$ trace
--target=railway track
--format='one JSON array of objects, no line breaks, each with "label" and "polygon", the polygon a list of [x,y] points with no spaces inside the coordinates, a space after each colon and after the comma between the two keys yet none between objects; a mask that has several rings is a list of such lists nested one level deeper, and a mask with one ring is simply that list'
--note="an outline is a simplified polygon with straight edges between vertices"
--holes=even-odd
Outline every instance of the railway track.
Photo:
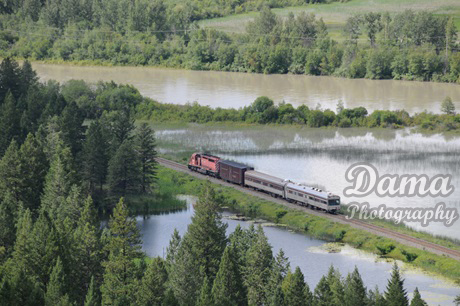
[{"label": "railway track", "polygon": [[460,251],[454,250],[441,245],[437,244],[389,229],[362,221],[355,219],[348,219],[342,215],[334,215],[293,204],[279,198],[275,198],[267,194],[249,189],[241,186],[225,182],[216,178],[203,175],[196,172],[191,172],[186,165],[175,162],[162,158],[156,158],[159,164],[177,171],[184,172],[201,179],[206,179],[214,183],[233,188],[245,193],[289,207],[294,209],[301,210],[313,215],[331,219],[336,222],[349,225],[355,228],[362,229],[377,235],[389,238],[408,246],[419,248],[436,254],[453,258],[460,261]]}]

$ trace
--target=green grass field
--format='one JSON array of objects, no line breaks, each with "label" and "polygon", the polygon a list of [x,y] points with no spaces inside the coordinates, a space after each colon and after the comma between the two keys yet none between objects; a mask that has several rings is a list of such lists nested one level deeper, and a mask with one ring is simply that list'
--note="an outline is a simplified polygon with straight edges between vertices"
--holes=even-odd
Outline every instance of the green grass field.
[{"label": "green grass field", "polygon": [[[272,10],[283,19],[291,12],[297,14],[303,11],[310,13],[314,13],[318,18],[322,17],[328,27],[331,37],[335,39],[342,39],[342,29],[347,18],[357,13],[374,12],[389,12],[393,14],[399,12],[409,9],[416,11],[425,10],[436,14],[454,16],[457,28],[460,28],[460,0],[439,0],[435,1],[431,0],[354,0],[344,3],[336,2],[329,4],[314,4],[298,7],[291,7]],[[227,32],[233,32],[240,33],[245,31],[247,23],[255,18],[256,12],[242,14],[200,21],[200,26],[213,28]]]}]

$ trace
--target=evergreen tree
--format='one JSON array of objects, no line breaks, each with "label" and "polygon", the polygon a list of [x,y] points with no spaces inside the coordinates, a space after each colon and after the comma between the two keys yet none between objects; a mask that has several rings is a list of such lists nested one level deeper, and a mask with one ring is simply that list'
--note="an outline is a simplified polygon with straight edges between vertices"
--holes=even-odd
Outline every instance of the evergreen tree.
[{"label": "evergreen tree", "polygon": [[96,286],[93,275],[91,278],[91,279],[87,294],[86,295],[85,299],[84,306],[96,306],[100,305],[100,300],[97,290]]},{"label": "evergreen tree", "polygon": [[423,300],[417,287],[416,287],[413,294],[413,297],[411,301],[410,306],[427,306],[428,304]]},{"label": "evergreen tree", "polygon": [[[33,69],[31,63],[27,60],[25,60],[20,69],[19,74],[21,88],[20,89],[21,93],[25,93],[28,92],[29,88],[33,85],[37,84],[38,80],[38,78],[37,74]],[[29,2],[36,1],[34,0],[30,0]]]},{"label": "evergreen tree", "polygon": [[284,294],[282,289],[282,285],[283,281],[287,274],[290,270],[290,265],[288,259],[285,255],[283,250],[281,248],[275,259],[269,280],[266,290],[267,302],[268,305],[282,305],[284,302]]},{"label": "evergreen tree", "polygon": [[321,306],[325,306],[332,305],[333,301],[333,295],[326,277],[323,276],[320,280],[315,289],[314,292],[315,305]]},{"label": "evergreen tree", "polygon": [[9,256],[13,249],[14,244],[16,237],[16,230],[15,226],[17,218],[18,203],[9,192],[4,195],[3,199],[0,203],[0,250],[4,247],[3,251],[4,252],[0,251],[0,264]]},{"label": "evergreen tree", "polygon": [[406,306],[409,304],[406,290],[404,288],[404,281],[401,277],[399,268],[395,262],[393,267],[392,274],[387,286],[387,289],[385,293],[385,298],[389,306]]},{"label": "evergreen tree", "polygon": [[304,276],[299,267],[296,267],[294,274],[289,271],[286,277],[283,282],[282,286],[284,295],[284,301],[285,305],[300,305],[298,306],[307,305],[312,305],[311,301],[308,295],[309,290],[307,284],[305,283]]},{"label": "evergreen tree", "polygon": [[16,101],[12,93],[8,92],[4,101],[0,108],[0,131],[1,129],[0,138],[0,156],[2,156],[5,151],[14,137],[19,136],[21,130],[20,127],[20,115],[17,111],[16,106]]},{"label": "evergreen tree", "polygon": [[[71,275],[74,282],[75,297],[83,297],[90,289],[90,282],[95,276],[100,279],[102,272],[102,267],[100,263],[102,260],[101,244],[99,238],[99,234],[97,218],[92,199],[89,196],[85,201],[83,210],[77,223],[77,227],[73,232],[73,237],[71,245],[72,253],[71,251],[72,263]],[[92,288],[92,295],[96,294],[96,288]],[[94,302],[97,297],[93,297]]]},{"label": "evergreen tree", "polygon": [[169,271],[171,271],[171,267],[176,263],[176,257],[178,253],[179,247],[180,247],[181,237],[176,227],[169,242],[169,247],[168,245],[166,254],[167,253],[166,257],[167,269]]},{"label": "evergreen tree", "polygon": [[345,297],[345,303],[347,306],[364,305],[366,304],[366,288],[365,288],[361,277],[356,266],[354,271],[348,275],[345,283],[345,291],[344,289]]},{"label": "evergreen tree", "polygon": [[77,153],[81,151],[83,138],[83,133],[84,129],[83,126],[84,116],[82,111],[78,107],[75,102],[72,101],[66,105],[60,117],[59,123],[61,134],[62,139],[65,145],[69,147],[73,156],[76,156]]},{"label": "evergreen tree", "polygon": [[0,67],[0,106],[10,90],[15,99],[18,99],[21,93],[21,89],[20,70],[18,63],[14,60],[7,57],[1,62]]},{"label": "evergreen tree", "polygon": [[271,270],[273,261],[273,257],[271,248],[260,224],[257,230],[257,239],[248,251],[247,262],[246,268],[244,272],[246,285],[248,292],[248,303],[252,305],[261,305],[266,303],[266,294],[265,287],[269,280]]},{"label": "evergreen tree", "polygon": [[211,287],[207,276],[206,275],[203,279],[203,285],[202,283],[200,294],[197,301],[196,305],[199,306],[207,306],[214,305],[213,302]]},{"label": "evergreen tree", "polygon": [[0,161],[0,196],[3,194],[10,193],[14,198],[17,202],[21,199],[23,180],[20,169],[19,150],[16,141],[12,140],[3,157]]},{"label": "evergreen tree", "polygon": [[103,126],[99,120],[95,120],[89,127],[87,133],[85,142],[83,146],[83,176],[88,185],[89,191],[93,194],[97,185],[102,192],[102,187],[106,180],[108,163],[109,158],[108,154],[109,150],[109,146],[106,133]]},{"label": "evergreen tree", "polygon": [[226,224],[222,222],[214,189],[208,183],[195,206],[195,213],[192,219],[192,223],[188,226],[188,230],[181,241],[179,249],[175,258],[175,264],[172,268],[170,278],[170,283],[176,297],[180,304],[191,304],[196,302],[200,291],[200,287],[203,282],[204,275],[212,282],[218,270],[220,260],[226,245]]},{"label": "evergreen tree", "polygon": [[154,132],[152,128],[146,123],[142,123],[138,129],[137,135],[137,139],[138,153],[140,158],[141,166],[141,191],[145,193],[150,191],[151,186],[155,179],[156,167],[157,163],[155,159],[157,155],[155,142]]},{"label": "evergreen tree", "polygon": [[65,291],[65,273],[64,273],[61,259],[58,257],[55,265],[53,269],[50,277],[50,281],[47,286],[45,297],[45,305],[50,306],[69,304],[68,302],[68,298]]},{"label": "evergreen tree", "polygon": [[126,141],[129,141],[133,139],[132,133],[135,127],[134,124],[134,119],[131,115],[129,110],[116,111],[111,121],[112,123],[112,130],[114,137],[114,146],[118,146],[122,144]]},{"label": "evergreen tree", "polygon": [[105,271],[101,288],[102,300],[102,305],[125,305],[135,302],[135,294],[137,287],[137,270],[134,260],[142,257],[140,233],[136,225],[136,221],[128,217],[128,211],[122,198],[115,207],[113,214],[109,222],[110,235],[108,241],[107,250],[109,254],[108,260],[104,262]]},{"label": "evergreen tree", "polygon": [[225,248],[215,280],[212,289],[212,293],[214,304],[223,306],[230,305],[247,305],[245,288],[244,288],[236,254],[232,245]]},{"label": "evergreen tree", "polygon": [[331,265],[327,277],[327,281],[329,285],[330,289],[332,293],[332,305],[336,305],[338,306],[343,304],[344,296],[345,296],[343,283],[342,282],[341,276],[339,271],[337,270]]},{"label": "evergreen tree", "polygon": [[109,187],[112,194],[123,196],[138,189],[140,177],[140,165],[138,156],[135,151],[134,145],[132,141],[124,141],[111,159],[109,163],[108,177]]},{"label": "evergreen tree", "polygon": [[32,211],[36,211],[40,205],[40,195],[42,194],[45,177],[48,169],[48,163],[46,159],[46,156],[43,151],[41,145],[32,134],[29,134],[19,150],[19,161],[20,159],[19,169],[22,177],[21,200],[25,208],[28,208]]},{"label": "evergreen tree", "polygon": [[386,306],[387,304],[387,303],[384,296],[381,294],[377,286],[376,285],[375,290],[369,290],[368,299],[368,305],[377,306]]},{"label": "evergreen tree", "polygon": [[166,288],[166,282],[168,277],[166,269],[164,260],[159,257],[155,257],[157,258],[153,258],[146,271],[141,281],[140,287],[137,292],[137,305],[144,305],[148,306],[161,305],[164,300],[164,296]]}]

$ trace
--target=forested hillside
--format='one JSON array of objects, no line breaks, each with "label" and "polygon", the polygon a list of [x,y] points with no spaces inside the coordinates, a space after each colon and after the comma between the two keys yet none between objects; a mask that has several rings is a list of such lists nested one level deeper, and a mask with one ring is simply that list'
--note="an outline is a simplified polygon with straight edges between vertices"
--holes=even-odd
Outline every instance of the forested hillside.
[{"label": "forested hillside", "polygon": [[[68,61],[120,65],[150,65],[202,70],[218,70],[263,73],[285,73],[319,75],[333,75],[352,78],[399,79],[430,81],[459,82],[460,72],[460,56],[457,38],[457,29],[452,18],[423,11],[404,11],[396,13],[367,12],[349,17],[343,29],[343,40],[332,39],[323,20],[303,12],[296,15],[290,14],[285,18],[278,17],[268,8],[293,4],[283,1],[266,3],[251,1],[234,2],[198,1],[179,2],[173,1],[77,1],[51,0],[43,3],[38,0],[26,0],[21,6],[19,2],[6,2],[0,20],[0,55],[42,60]],[[260,14],[247,27],[246,33],[239,34],[200,28],[195,21],[206,18],[234,13],[241,10],[260,10]]]}]

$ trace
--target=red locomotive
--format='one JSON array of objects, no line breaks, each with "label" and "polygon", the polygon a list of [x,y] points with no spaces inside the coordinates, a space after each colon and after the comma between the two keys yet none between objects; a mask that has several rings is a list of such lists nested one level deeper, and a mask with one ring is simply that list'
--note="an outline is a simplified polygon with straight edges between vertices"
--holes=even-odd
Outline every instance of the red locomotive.
[{"label": "red locomotive", "polygon": [[213,176],[217,177],[218,175],[218,163],[220,159],[219,157],[207,154],[198,153],[194,153],[191,157],[188,164],[188,168],[194,171],[196,171],[204,174]]}]

